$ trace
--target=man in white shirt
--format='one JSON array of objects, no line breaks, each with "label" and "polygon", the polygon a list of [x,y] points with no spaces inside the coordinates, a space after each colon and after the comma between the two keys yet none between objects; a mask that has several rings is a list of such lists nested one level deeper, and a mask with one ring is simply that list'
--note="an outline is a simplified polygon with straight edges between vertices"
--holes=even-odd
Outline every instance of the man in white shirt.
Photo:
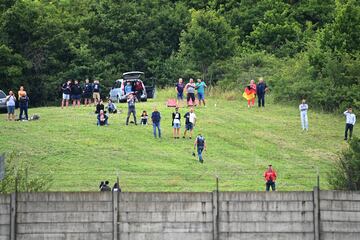
[{"label": "man in white shirt", "polygon": [[305,99],[303,99],[301,104],[299,106],[300,115],[301,119],[302,129],[304,132],[305,130],[308,131],[308,115],[307,117],[308,106]]},{"label": "man in white shirt", "polygon": [[185,121],[185,129],[183,137],[184,139],[186,136],[188,130],[190,133],[189,139],[190,138],[191,140],[192,136],[193,128],[195,126],[196,120],[196,116],[192,107],[190,110],[190,112],[188,112],[184,115]]},{"label": "man in white shirt", "polygon": [[352,109],[350,106],[344,113],[344,114],[346,117],[346,121],[345,136],[344,140],[348,140],[348,131],[350,131],[349,137],[351,140],[352,136],[353,128],[356,122],[356,117],[354,113],[352,113]]}]

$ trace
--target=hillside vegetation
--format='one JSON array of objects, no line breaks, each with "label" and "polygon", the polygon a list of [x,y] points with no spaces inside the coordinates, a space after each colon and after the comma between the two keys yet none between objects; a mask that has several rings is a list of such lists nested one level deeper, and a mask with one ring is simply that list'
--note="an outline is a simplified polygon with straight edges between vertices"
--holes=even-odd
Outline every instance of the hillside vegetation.
[{"label": "hillside vegetation", "polygon": [[[278,190],[311,190],[316,183],[317,168],[321,177],[321,188],[329,189],[326,176],[338,153],[345,145],[343,140],[344,120],[341,115],[326,114],[309,110],[310,132],[302,132],[297,105],[289,106],[274,104],[270,95],[266,109],[248,109],[244,100],[237,97],[233,100],[225,100],[224,96],[212,96],[208,101],[208,108],[195,108],[198,119],[195,133],[202,132],[208,143],[208,150],[204,156],[205,161],[202,165],[192,156],[193,140],[172,138],[171,117],[172,108],[165,107],[165,100],[173,94],[173,89],[160,91],[156,100],[137,104],[138,116],[144,108],[150,113],[154,105],[158,106],[163,118],[161,123],[163,132],[163,139],[153,139],[152,126],[125,126],[126,105],[117,105],[124,113],[110,116],[109,127],[97,127],[95,123],[94,107],[86,107],[62,109],[57,107],[30,108],[30,114],[38,114],[42,117],[39,121],[19,122],[0,121],[0,133],[1,137],[0,152],[9,153],[13,151],[19,152],[23,158],[33,162],[33,167],[28,171],[29,176],[51,173],[54,177],[50,191],[97,191],[100,180],[109,180],[112,184],[119,175],[121,185],[124,191],[211,191],[215,189],[215,176],[219,176],[220,190],[226,191],[251,190],[264,190],[263,173],[270,162],[278,172]],[[186,108],[180,108],[182,115],[186,112]]]}]

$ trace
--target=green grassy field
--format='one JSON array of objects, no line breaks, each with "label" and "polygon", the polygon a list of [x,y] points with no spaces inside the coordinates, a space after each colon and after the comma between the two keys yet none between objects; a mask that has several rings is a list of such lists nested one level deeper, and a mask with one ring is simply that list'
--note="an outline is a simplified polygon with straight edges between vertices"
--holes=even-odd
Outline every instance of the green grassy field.
[{"label": "green grassy field", "polygon": [[[157,105],[163,117],[162,122],[163,139],[154,139],[151,126],[125,126],[127,106],[123,104],[117,104],[124,113],[110,116],[108,127],[97,127],[95,123],[94,107],[86,107],[62,109],[58,107],[31,108],[29,114],[40,114],[41,120],[31,122],[4,122],[5,114],[1,114],[0,129],[0,152],[20,151],[23,157],[33,162],[35,167],[28,174],[42,174],[52,172],[54,180],[50,191],[97,191],[100,180],[109,180],[112,184],[119,175],[121,187],[126,191],[213,191],[215,187],[215,176],[219,176],[219,187],[221,191],[232,191],[249,190],[260,191],[264,189],[263,173],[270,162],[278,172],[278,190],[311,190],[315,183],[318,169],[321,177],[321,187],[326,189],[330,187],[327,183],[327,174],[338,154],[346,145],[343,140],[344,120],[341,115],[336,115],[319,113],[309,110],[310,132],[301,132],[298,108],[294,106],[285,106],[272,103],[271,97],[267,99],[268,103],[265,109],[248,109],[245,100],[241,99],[230,101],[213,97],[209,98],[207,108],[195,108],[198,122],[194,133],[202,132],[207,141],[208,149],[204,156],[205,162],[201,165],[193,155],[193,139],[172,139],[171,114],[174,109],[165,107],[165,100],[173,94],[170,90],[162,90],[156,100],[137,104],[138,116],[144,108],[151,114],[153,106]],[[181,115],[185,114],[187,108],[180,108]]]}]

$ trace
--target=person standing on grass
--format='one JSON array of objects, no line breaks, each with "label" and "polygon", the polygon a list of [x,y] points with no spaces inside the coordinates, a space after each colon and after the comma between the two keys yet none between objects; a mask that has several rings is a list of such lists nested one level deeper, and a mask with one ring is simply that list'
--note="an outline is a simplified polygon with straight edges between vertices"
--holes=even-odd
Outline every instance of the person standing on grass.
[{"label": "person standing on grass", "polygon": [[95,113],[98,114],[99,114],[101,110],[104,111],[105,109],[105,107],[103,103],[103,100],[99,99],[101,100],[97,103],[96,108],[96,109]]},{"label": "person standing on grass", "polygon": [[205,151],[206,151],[206,142],[204,137],[200,134],[196,137],[194,144],[194,151],[196,147],[197,149],[197,151],[200,164],[201,163],[203,163],[203,159],[202,152]]},{"label": "person standing on grass", "polygon": [[272,191],[275,191],[275,183],[277,176],[276,172],[272,167],[272,165],[269,165],[267,171],[264,172],[264,177],[266,184],[266,191],[269,191],[271,186]]},{"label": "person standing on grass", "polygon": [[205,88],[207,88],[207,86],[204,81],[201,80],[203,79],[197,79],[196,87],[198,95],[199,105],[200,106],[201,106],[201,102],[203,102],[203,105],[206,106],[205,103]]},{"label": "person standing on grass", "polygon": [[184,139],[186,136],[188,130],[189,132],[189,139],[192,139],[193,128],[194,128],[196,121],[196,116],[192,107],[190,110],[190,112],[188,112],[184,115],[185,121],[185,129],[183,137]]},{"label": "person standing on grass", "polygon": [[85,82],[83,90],[84,104],[86,106],[87,106],[91,104],[91,100],[93,92],[92,91],[92,85],[93,84],[89,83],[89,79],[86,79]]},{"label": "person standing on grass", "polygon": [[177,93],[177,100],[179,101],[183,101],[183,97],[184,87],[183,79],[181,78],[179,78],[178,83],[176,85],[175,89]]},{"label": "person standing on grass", "polygon": [[19,120],[23,120],[23,112],[25,115],[25,119],[27,122],[28,118],[28,105],[29,99],[27,94],[23,86],[21,86],[19,91],[18,92],[18,96],[20,111]]},{"label": "person standing on grass", "polygon": [[179,108],[177,106],[175,109],[175,112],[172,113],[172,118],[173,134],[173,138],[175,139],[179,139],[180,137],[180,129],[181,125],[180,118],[181,120],[181,115],[178,111]]},{"label": "person standing on grass", "polygon": [[156,132],[156,128],[158,131],[158,137],[161,138],[161,130],[160,126],[161,116],[160,112],[158,111],[156,107],[155,107],[153,112],[152,112],[151,116],[153,127],[153,133],[155,138],[157,137]]},{"label": "person standing on grass", "polygon": [[73,85],[71,87],[71,97],[73,101],[73,107],[75,107],[77,105],[79,108],[80,106],[81,99],[82,89],[78,81],[79,80],[75,80]]},{"label": "person standing on grass", "polygon": [[196,86],[193,79],[191,78],[190,77],[189,84],[188,82],[185,86],[185,88],[187,92],[187,105],[190,106],[189,101],[190,103],[190,98],[192,101],[192,105],[195,105],[195,90]]},{"label": "person standing on grass", "polygon": [[93,96],[95,106],[98,102],[99,100],[100,102],[100,87],[99,80],[94,80],[94,82],[92,86]]},{"label": "person standing on grass", "polygon": [[259,80],[259,82],[256,87],[256,91],[258,99],[258,107],[265,107],[265,95],[268,88],[262,77],[260,77]]},{"label": "person standing on grass", "polygon": [[63,109],[64,106],[68,107],[70,98],[71,90],[71,80],[68,80],[67,82],[62,85],[62,90],[63,94],[62,95],[62,99],[61,108]]},{"label": "person standing on grass", "polygon": [[16,98],[13,92],[11,91],[9,91],[9,95],[7,96],[5,102],[6,100],[7,111],[8,113],[7,120],[11,121],[12,119],[14,122],[15,118],[15,112]]},{"label": "person standing on grass", "polygon": [[350,132],[349,137],[350,141],[352,138],[353,128],[356,122],[356,116],[352,111],[352,107],[349,107],[344,113],[344,114],[346,117],[345,137],[344,140],[348,140],[348,132]]},{"label": "person standing on grass", "polygon": [[135,125],[137,125],[136,116],[136,112],[135,105],[136,99],[135,95],[131,93],[131,94],[128,95],[127,104],[128,102],[128,113],[126,121],[126,125],[128,125],[129,121],[130,115],[133,114],[134,120]]},{"label": "person standing on grass", "polygon": [[308,106],[305,99],[303,99],[301,104],[299,106],[300,115],[301,119],[302,129],[304,132],[305,130],[308,131],[308,115],[307,117]]}]

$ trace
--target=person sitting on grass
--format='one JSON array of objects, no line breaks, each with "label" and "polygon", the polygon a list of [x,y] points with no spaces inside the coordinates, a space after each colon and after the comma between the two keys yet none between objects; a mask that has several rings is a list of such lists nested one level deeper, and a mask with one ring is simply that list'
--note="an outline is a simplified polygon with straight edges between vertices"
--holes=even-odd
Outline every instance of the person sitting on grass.
[{"label": "person sitting on grass", "polygon": [[199,134],[195,140],[194,145],[194,151],[197,146],[197,151],[200,164],[201,163],[203,163],[203,158],[202,153],[205,149],[206,152],[206,142],[204,137],[200,134]]},{"label": "person sitting on grass", "polygon": [[142,112],[141,119],[141,125],[147,125],[148,123],[148,115],[146,111],[145,110]]},{"label": "person sitting on grass", "polygon": [[116,114],[117,112],[117,108],[115,104],[113,103],[111,99],[108,100],[108,104],[107,108],[109,113],[111,113]]},{"label": "person sitting on grass", "polygon": [[275,191],[275,183],[277,175],[275,171],[272,167],[272,165],[269,165],[268,168],[268,170],[264,172],[264,177],[266,184],[266,191],[269,191],[271,186],[272,191]]},{"label": "person sitting on grass", "polygon": [[97,126],[108,126],[108,117],[104,112],[103,110],[100,110],[99,114],[97,116]]},{"label": "person sitting on grass", "polygon": [[111,191],[111,187],[109,185],[109,181],[105,181],[105,183],[101,182],[104,184],[100,184],[100,191],[102,192],[107,191]]},{"label": "person sitting on grass", "polygon": [[97,103],[96,108],[96,109],[95,113],[98,114],[99,114],[101,110],[104,111],[105,109],[105,107],[103,103],[103,100],[99,99],[101,100]]},{"label": "person sitting on grass", "polygon": [[79,83],[78,80],[75,80],[73,85],[71,87],[71,98],[73,101],[73,107],[75,107],[77,105],[79,108],[81,100],[82,88]]},{"label": "person sitting on grass", "polygon": [[161,116],[160,112],[158,111],[156,107],[155,107],[153,112],[152,113],[151,117],[153,126],[153,133],[155,138],[157,137],[156,133],[156,129],[158,129],[158,137],[161,138],[161,130],[160,126]]},{"label": "person sitting on grass", "polygon": [[175,109],[175,112],[172,113],[172,118],[173,134],[173,138],[176,139],[180,138],[180,125],[181,127],[180,123],[181,115],[178,111],[179,108],[177,106]]},{"label": "person sitting on grass", "polygon": [[195,125],[196,121],[196,116],[192,107],[190,110],[190,112],[188,112],[184,115],[185,121],[185,129],[183,137],[184,139],[186,136],[188,130],[190,133],[189,139],[193,138],[192,137],[193,129]]}]

